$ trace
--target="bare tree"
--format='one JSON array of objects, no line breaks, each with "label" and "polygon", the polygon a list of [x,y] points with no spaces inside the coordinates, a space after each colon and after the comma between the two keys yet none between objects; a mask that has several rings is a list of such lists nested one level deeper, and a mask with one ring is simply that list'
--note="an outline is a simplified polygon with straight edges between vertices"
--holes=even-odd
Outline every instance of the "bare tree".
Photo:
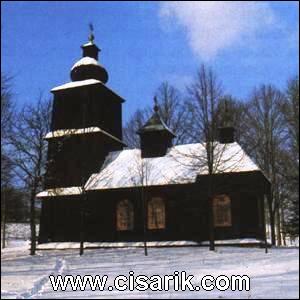
[{"label": "bare tree", "polygon": [[287,124],[290,137],[290,146],[292,149],[294,155],[298,158],[299,150],[299,79],[300,78],[296,77],[288,81],[288,87],[286,92],[287,100],[283,107],[283,111],[285,120]]},{"label": "bare tree", "polygon": [[283,94],[273,86],[269,85],[261,85],[258,89],[254,89],[253,93],[247,107],[245,122],[244,121],[246,128],[244,133],[246,142],[244,146],[246,150],[255,160],[268,177],[271,183],[271,192],[267,195],[267,199],[271,229],[271,236],[272,244],[275,245],[275,221],[276,213],[278,213],[280,202],[279,177],[280,163],[279,156],[280,148],[284,145],[286,133],[285,129],[283,116],[280,109],[284,100]]},{"label": "bare tree", "polygon": [[[188,116],[188,111],[184,103],[183,98],[180,92],[174,87],[167,82],[163,82],[157,90],[156,94],[156,98],[158,102],[159,109],[161,118],[171,131],[176,135],[173,142],[175,145],[179,144],[183,144],[189,142],[189,135],[187,131],[188,129],[186,125]],[[148,108],[149,114],[152,112],[152,108]]]},{"label": "bare tree", "polygon": [[125,143],[131,148],[139,148],[140,146],[140,141],[137,132],[145,123],[149,117],[149,113],[147,109],[138,109],[128,121],[123,129],[123,138]]},{"label": "bare tree", "polygon": [[10,133],[12,124],[14,106],[13,108],[12,96],[10,86],[11,82],[11,78],[8,77],[1,73],[1,193],[2,197],[1,206],[1,218],[2,236],[1,243],[3,248],[5,247],[6,239],[6,225],[7,199],[7,195],[6,190],[8,189],[11,182],[12,172],[12,166],[9,157],[9,149],[7,143],[7,138]]},{"label": "bare tree", "polygon": [[14,106],[12,101],[11,84],[11,78],[3,74],[1,74],[1,146],[7,142],[7,138],[11,129],[12,120],[13,116],[13,112]]},{"label": "bare tree", "polygon": [[[190,136],[187,131],[188,129],[186,125],[188,117],[188,112],[186,106],[184,105],[183,98],[179,91],[167,82],[163,82],[158,88],[155,94],[160,108],[160,115],[165,124],[174,132],[176,136],[174,140],[174,144],[180,144],[185,143],[190,141]],[[137,110],[126,124],[123,131],[124,133],[124,140],[127,145],[131,148],[140,148],[139,138],[136,132],[143,126],[153,113],[152,107],[145,107],[147,108]]]},{"label": "bare tree", "polygon": [[217,131],[217,110],[223,95],[221,85],[213,71],[203,64],[199,70],[196,78],[193,84],[188,88],[189,98],[186,103],[189,110],[190,118],[189,116],[190,123],[188,128],[192,140],[204,142],[205,154],[201,153],[196,154],[199,160],[199,169],[205,165],[207,168],[209,181],[208,182],[207,194],[208,204],[210,250],[215,250],[214,235],[213,212],[213,207],[212,203],[213,199],[213,176],[217,171],[221,156],[224,149],[221,149],[216,141]]},{"label": "bare tree", "polygon": [[[218,126],[224,126],[229,121],[230,125],[234,127],[235,140],[240,143],[243,143],[244,139],[244,132],[245,130],[244,121],[246,110],[246,104],[239,100],[234,98],[230,95],[224,95],[221,99],[217,108],[216,116],[217,120],[216,122]],[[229,115],[230,116],[230,120],[227,120]],[[226,110],[224,109],[226,105]]]},{"label": "bare tree", "polygon": [[9,137],[9,141],[13,156],[12,160],[15,176],[19,181],[30,193],[30,215],[31,243],[30,254],[34,256],[36,247],[36,231],[35,222],[36,217],[35,213],[36,195],[42,189],[43,181],[43,177],[45,170],[47,146],[46,142],[44,138],[50,127],[50,112],[51,110],[50,101],[44,100],[40,97],[36,104],[26,104],[20,112],[18,112],[16,119],[13,125],[12,131]]},{"label": "bare tree", "polygon": [[[229,95],[224,95],[221,83],[212,69],[202,64],[194,81],[188,88],[188,97],[186,101],[186,105],[189,111],[188,124],[188,128],[191,140],[200,144],[188,153],[179,153],[174,156],[188,158],[186,159],[180,159],[183,163],[192,164],[189,167],[193,169],[197,168],[197,175],[207,175],[207,208],[209,235],[209,246],[210,250],[215,250],[215,231],[213,202],[216,196],[217,191],[224,188],[228,184],[223,180],[221,183],[221,174],[239,171],[245,158],[243,150],[238,146],[232,143],[235,137],[234,131],[234,127],[237,127],[239,139],[242,131],[241,122],[244,112],[244,105],[234,99]],[[220,134],[220,130],[230,130],[230,135],[226,138],[224,134]],[[219,138],[223,136],[222,140]]]},{"label": "bare tree", "polygon": [[287,219],[285,231],[292,235],[299,235],[299,80],[298,76],[289,80],[284,103],[282,107],[282,111],[285,123],[285,127],[287,128],[287,146],[282,154],[283,158],[282,158],[284,169],[282,173],[285,184],[286,202],[285,204]]}]

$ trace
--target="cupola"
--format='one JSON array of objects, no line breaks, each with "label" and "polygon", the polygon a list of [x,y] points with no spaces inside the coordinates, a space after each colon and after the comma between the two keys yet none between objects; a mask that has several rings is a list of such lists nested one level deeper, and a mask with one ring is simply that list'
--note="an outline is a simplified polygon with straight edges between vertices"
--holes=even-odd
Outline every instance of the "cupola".
[{"label": "cupola", "polygon": [[90,26],[91,33],[90,31],[89,41],[85,44],[81,46],[83,51],[82,58],[74,64],[71,70],[70,74],[72,81],[78,81],[90,79],[95,79],[100,81],[105,84],[108,80],[108,74],[105,68],[98,63],[98,53],[101,51],[94,42],[93,26],[91,24]]},{"label": "cupola", "polygon": [[172,141],[175,135],[168,127],[164,122],[161,117],[159,113],[159,109],[156,97],[154,99],[154,113],[146,123],[145,125],[141,127],[139,131],[137,132],[140,136],[140,143],[142,156],[143,158],[150,157],[155,157],[164,156],[166,153],[168,148],[172,146]]}]

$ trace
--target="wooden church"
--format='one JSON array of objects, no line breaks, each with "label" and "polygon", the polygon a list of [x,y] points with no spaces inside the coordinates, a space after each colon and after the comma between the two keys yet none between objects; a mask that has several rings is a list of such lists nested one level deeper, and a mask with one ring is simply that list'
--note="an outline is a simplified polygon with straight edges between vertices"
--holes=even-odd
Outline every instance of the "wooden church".
[{"label": "wooden church", "polygon": [[[105,68],[98,63],[98,55],[100,50],[94,42],[92,33],[87,44],[82,45],[83,56],[71,69],[71,82],[55,87],[50,91],[54,94],[51,130],[45,138],[48,142],[48,157],[44,191],[36,195],[41,199],[42,203],[39,237],[39,243],[67,241],[79,241],[83,232],[84,241],[94,242],[123,241],[164,241],[187,240],[199,242],[209,240],[212,227],[215,240],[247,238],[265,240],[264,198],[270,187],[269,182],[261,171],[234,140],[234,130],[231,126],[220,128],[219,140],[215,144],[215,149],[218,153],[218,169],[212,176],[208,175],[204,144],[189,144],[173,146],[172,141],[175,135],[162,120],[159,113],[159,107],[155,104],[153,114],[148,121],[139,131],[141,149],[127,149],[122,139],[122,105],[125,100],[107,86],[108,74]],[[211,185],[212,195],[207,189]]]}]

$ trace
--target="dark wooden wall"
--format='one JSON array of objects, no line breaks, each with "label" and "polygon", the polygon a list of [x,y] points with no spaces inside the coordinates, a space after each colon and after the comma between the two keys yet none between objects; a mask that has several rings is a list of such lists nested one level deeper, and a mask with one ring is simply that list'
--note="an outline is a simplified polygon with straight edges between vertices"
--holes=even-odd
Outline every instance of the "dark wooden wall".
[{"label": "dark wooden wall", "polygon": [[102,133],[90,133],[85,135],[76,135],[63,137],[54,139],[49,143],[48,152],[47,171],[45,179],[45,188],[59,187],[78,186],[82,186],[82,179],[86,182],[90,175],[99,171],[108,153],[112,151],[122,150],[123,146],[118,142],[114,140]]},{"label": "dark wooden wall", "polygon": [[54,93],[54,96],[51,131],[60,129],[71,128],[79,128],[97,126],[122,140],[122,103],[125,101],[106,87],[105,85],[95,85],[85,86],[58,91]]},{"label": "dark wooden wall", "polygon": [[162,131],[147,131],[140,134],[140,144],[142,153],[142,157],[154,157],[163,156],[167,153],[168,148],[172,146],[172,135],[165,130],[160,130]]},{"label": "dark wooden wall", "polygon": [[[140,188],[131,189],[99,191],[89,192],[85,205],[86,216],[85,221],[85,241],[143,241],[143,215]],[[206,186],[198,184],[155,187],[148,187],[144,195],[146,199],[158,196],[166,200],[166,230],[147,230],[146,240],[190,240],[199,241],[208,240],[208,206]],[[253,174],[242,176],[232,175],[231,179],[233,186],[240,185],[241,190],[233,190],[227,185],[227,189],[214,189],[218,193],[227,193],[231,199],[232,227],[215,228],[215,239],[252,238],[264,239],[263,202],[264,190],[258,188],[249,179]],[[71,197],[59,197],[43,200],[44,209],[41,218],[41,225],[40,242],[53,241],[79,241],[80,207],[81,200],[79,195]],[[116,211],[117,201],[127,198],[133,202],[135,209],[134,217],[135,221],[134,231],[129,232],[117,232],[116,227]],[[248,176],[248,184],[244,186],[243,182],[247,182]]]},{"label": "dark wooden wall", "polygon": [[[54,93],[51,130],[53,131],[61,129],[67,130],[71,129],[91,127],[99,127],[122,141],[122,107],[123,99],[107,88],[106,86],[97,84],[58,91]],[[104,160],[109,152],[123,149],[123,145],[113,139],[102,133],[90,133],[82,135],[70,135],[62,137],[49,139],[48,149],[47,170],[45,178],[45,188],[63,187],[72,186],[81,186],[83,181],[86,181],[92,173],[99,171]]]}]

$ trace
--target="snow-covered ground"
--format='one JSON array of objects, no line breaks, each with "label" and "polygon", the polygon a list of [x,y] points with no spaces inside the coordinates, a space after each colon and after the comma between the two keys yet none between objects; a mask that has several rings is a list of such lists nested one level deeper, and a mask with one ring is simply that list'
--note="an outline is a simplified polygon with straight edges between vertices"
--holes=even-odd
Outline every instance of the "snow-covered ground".
[{"label": "snow-covered ground", "polygon": [[[269,253],[265,254],[264,249],[256,248],[225,247],[218,246],[214,252],[209,251],[207,247],[171,247],[149,248],[147,257],[144,256],[143,248],[130,247],[119,248],[85,249],[84,256],[79,256],[78,249],[60,250],[39,250],[36,256],[28,256],[29,243],[19,242],[15,243],[11,241],[8,248],[2,250],[1,279],[1,298],[121,298],[299,298],[299,247],[269,249]],[[185,271],[189,275],[194,275],[192,282],[197,285],[202,277],[209,274],[215,277],[222,275],[248,275],[250,279],[250,291],[220,291],[216,289],[210,291],[175,291],[171,286],[169,292],[153,291],[125,291],[121,292],[116,290],[94,291],[90,289],[86,291],[72,291],[69,286],[66,291],[52,291],[48,275],[108,275],[108,282],[106,286],[112,285],[115,276],[122,274],[128,276],[130,270],[136,275],[145,275],[149,277],[153,275],[170,275],[177,271]]]}]

